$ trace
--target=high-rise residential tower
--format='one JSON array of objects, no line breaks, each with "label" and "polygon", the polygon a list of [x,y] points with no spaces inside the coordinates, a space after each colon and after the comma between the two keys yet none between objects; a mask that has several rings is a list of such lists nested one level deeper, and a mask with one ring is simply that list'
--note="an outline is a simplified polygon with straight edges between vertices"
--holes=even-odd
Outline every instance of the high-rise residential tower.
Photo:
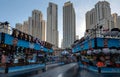
[{"label": "high-rise residential tower", "polygon": [[96,27],[94,26],[103,26],[104,29],[108,29],[111,28],[111,22],[112,20],[111,15],[111,11],[110,4],[106,1],[99,1],[96,5],[95,3],[95,8],[94,8],[86,13],[86,29],[91,29]]},{"label": "high-rise residential tower", "polygon": [[32,34],[33,36],[38,38],[41,39],[42,39],[42,27],[41,23],[43,19],[42,16],[43,16],[41,12],[42,11],[37,10],[33,10],[32,13]]},{"label": "high-rise residential tower", "polygon": [[[86,31],[88,31],[90,35],[91,34],[94,36],[92,37],[97,37],[95,36],[100,37],[101,36],[101,32],[102,33],[105,31],[111,30],[114,26],[113,27],[114,23],[113,18],[111,15],[111,11],[110,4],[106,1],[98,1],[100,2],[96,3],[94,8],[91,9],[93,10],[88,11],[86,14]],[[115,18],[115,15],[114,16]]]},{"label": "high-rise residential tower", "polygon": [[73,44],[76,38],[76,26],[75,13],[73,6],[73,5],[70,1],[65,3],[64,2],[63,11],[63,46],[64,48],[68,48],[72,46],[70,45]]},{"label": "high-rise residential tower", "polygon": [[33,19],[30,17],[28,21],[24,21],[23,24],[19,23],[16,23],[16,24],[15,28],[20,31],[26,33],[30,35],[32,35],[32,31],[31,28],[32,30],[32,25],[30,23],[30,18]]},{"label": "high-rise residential tower", "polygon": [[119,17],[117,13],[113,13],[112,15],[114,26],[113,24],[112,28],[119,28],[120,30],[120,15]]},{"label": "high-rise residential tower", "polygon": [[117,19],[117,25],[120,30],[120,16],[118,16]]},{"label": "high-rise residential tower", "polygon": [[24,21],[23,26],[23,32],[29,34],[29,26],[28,21]]},{"label": "high-rise residential tower", "polygon": [[42,11],[37,10],[33,10],[32,12],[32,16],[28,18],[28,20],[23,22],[23,24],[17,23],[16,25],[16,29],[17,29],[30,35],[35,36],[33,37],[37,38],[41,40],[44,40],[45,42],[45,20],[43,20],[43,16],[41,12]]},{"label": "high-rise residential tower", "polygon": [[46,36],[45,38],[46,34],[45,36],[46,32],[46,29],[45,20],[42,20],[41,24],[42,26],[42,40],[45,41],[46,41]]},{"label": "high-rise residential tower", "polygon": [[105,19],[108,19],[111,15],[111,11],[110,4],[106,1],[100,1],[95,5],[95,9],[97,22],[98,24],[101,20]]},{"label": "high-rise residential tower", "polygon": [[33,27],[32,22],[32,17],[29,17],[28,20],[28,24],[29,34],[32,35],[32,31]]},{"label": "high-rise residential tower", "polygon": [[58,9],[56,4],[50,2],[48,7],[47,10],[47,30],[46,30],[47,32],[46,37],[46,41],[51,43],[52,44],[56,47],[58,47]]},{"label": "high-rise residential tower", "polygon": [[90,29],[94,27],[96,23],[96,15],[95,8],[93,8],[93,9],[87,12],[86,15],[86,29]]}]

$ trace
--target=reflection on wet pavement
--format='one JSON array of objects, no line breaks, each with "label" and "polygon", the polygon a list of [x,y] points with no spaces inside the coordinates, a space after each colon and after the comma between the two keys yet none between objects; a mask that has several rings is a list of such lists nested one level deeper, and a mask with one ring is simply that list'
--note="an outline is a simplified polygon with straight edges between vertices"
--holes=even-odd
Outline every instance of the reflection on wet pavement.
[{"label": "reflection on wet pavement", "polygon": [[103,74],[90,71],[89,70],[80,68],[79,72],[77,77],[120,77],[120,74],[116,73],[118,74]]}]

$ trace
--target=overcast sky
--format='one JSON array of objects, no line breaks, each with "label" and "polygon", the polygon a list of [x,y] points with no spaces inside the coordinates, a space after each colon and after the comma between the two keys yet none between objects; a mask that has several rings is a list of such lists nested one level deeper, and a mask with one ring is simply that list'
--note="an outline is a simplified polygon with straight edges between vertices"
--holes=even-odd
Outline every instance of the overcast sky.
[{"label": "overcast sky", "polygon": [[[59,46],[61,45],[61,41],[63,36],[62,37],[63,29],[63,16],[62,18],[63,14],[63,9],[62,9],[65,2],[70,1],[72,2],[75,9],[76,17],[76,34],[80,36],[79,37],[80,39],[83,35],[85,30],[85,13],[95,7],[93,6],[99,1],[104,1],[102,0],[0,0],[0,22],[8,21],[12,27],[15,27],[15,24],[18,23],[24,23],[22,22],[28,20],[28,17],[32,15],[32,10],[36,9],[41,11],[43,15],[43,19],[46,20],[48,3],[51,2],[56,3],[58,6],[58,23],[59,39]],[[120,0],[105,0],[108,1],[110,3],[111,11],[111,13],[118,13],[119,16],[120,14]]]}]

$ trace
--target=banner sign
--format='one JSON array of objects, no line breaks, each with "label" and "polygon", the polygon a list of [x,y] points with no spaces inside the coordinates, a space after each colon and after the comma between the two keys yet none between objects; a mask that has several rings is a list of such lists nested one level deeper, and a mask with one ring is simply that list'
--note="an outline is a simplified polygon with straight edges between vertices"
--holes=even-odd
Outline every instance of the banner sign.
[{"label": "banner sign", "polygon": [[[102,48],[106,47],[110,48],[111,47],[120,47],[120,39],[110,38],[97,38],[95,39],[91,39],[83,41],[85,42],[79,43],[75,46],[74,47],[72,50],[72,52],[77,52],[90,49],[92,48],[93,50],[95,47],[95,42],[98,42],[97,43],[97,47],[104,47]],[[96,40],[97,41],[95,41],[95,40]]]},{"label": "banner sign", "polygon": [[108,48],[113,47],[120,47],[119,43],[120,43],[119,39],[109,38],[97,38],[97,46],[100,47],[110,47]]},{"label": "banner sign", "polygon": [[[40,50],[41,49],[41,45],[37,43],[32,43],[28,41],[15,38],[11,35],[7,34],[5,34],[5,38],[3,39],[5,39],[4,43],[10,45],[23,47],[27,48],[31,48],[36,50]],[[43,46],[43,51],[47,52],[46,51],[48,52],[48,49],[44,47]],[[49,51],[52,52],[52,50]],[[3,37],[0,37],[0,39],[1,38]],[[0,34],[1,35],[1,32]]]}]

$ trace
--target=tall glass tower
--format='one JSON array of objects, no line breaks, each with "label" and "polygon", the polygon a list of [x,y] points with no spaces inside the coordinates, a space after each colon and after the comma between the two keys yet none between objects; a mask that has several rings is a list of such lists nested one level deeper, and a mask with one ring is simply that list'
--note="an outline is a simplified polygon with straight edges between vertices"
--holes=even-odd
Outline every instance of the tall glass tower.
[{"label": "tall glass tower", "polygon": [[65,3],[64,2],[63,11],[63,48],[67,48],[71,47],[71,43],[72,45],[74,41],[75,41],[76,35],[76,26],[75,13],[73,6],[73,5],[70,1]]},{"label": "tall glass tower", "polygon": [[57,9],[58,11],[57,6],[56,4],[50,2],[48,7],[47,10],[47,28],[46,41],[50,42],[51,43],[56,47],[58,47],[58,16]]}]

